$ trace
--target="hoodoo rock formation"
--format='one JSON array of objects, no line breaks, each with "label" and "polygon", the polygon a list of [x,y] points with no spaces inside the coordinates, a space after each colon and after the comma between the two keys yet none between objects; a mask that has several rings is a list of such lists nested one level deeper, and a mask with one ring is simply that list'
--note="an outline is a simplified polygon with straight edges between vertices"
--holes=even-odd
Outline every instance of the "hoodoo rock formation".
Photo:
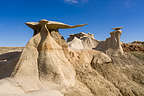
[{"label": "hoodoo rock formation", "polygon": [[67,47],[62,45],[66,44],[66,43],[62,37],[58,32],[58,29],[63,28],[63,29],[68,28],[72,28],[81,27],[85,25],[86,24],[81,25],[71,26],[66,24],[50,21],[44,20],[40,20],[42,21],[36,22],[38,23],[30,22],[25,23],[30,27],[34,29],[34,34],[25,47],[16,66],[13,71],[11,76],[12,80],[12,81],[16,82],[17,86],[20,86],[25,92],[36,91],[34,90],[39,90],[44,87],[54,86],[54,89],[59,89],[64,90],[64,88],[68,88],[74,86],[75,84],[75,71],[73,67],[68,60],[65,55],[64,51],[65,51]]},{"label": "hoodoo rock formation", "polygon": [[115,56],[122,55],[123,54],[123,50],[121,44],[120,38],[122,31],[119,29],[122,29],[122,27],[117,27],[119,28],[112,28],[116,31],[110,32],[111,37],[106,39],[106,41],[103,41],[98,44],[98,46],[96,46],[96,50],[99,50],[105,52],[106,54]]},{"label": "hoodoo rock formation", "polygon": [[[36,29],[33,30],[37,30],[39,31],[35,31],[34,34],[34,35],[30,41],[29,41],[24,49],[22,54],[15,69],[15,70],[12,75],[20,85],[24,89],[29,91],[37,89],[40,85],[40,81],[45,84],[48,85],[48,82],[54,82],[55,85],[58,84],[57,86],[61,86],[59,88],[67,87],[69,86],[73,86],[75,83],[75,72],[72,66],[66,58],[64,53],[63,44],[66,44],[63,38],[61,38],[62,36],[58,33],[58,29],[61,28],[72,28],[84,26],[85,25],[80,25],[72,26],[61,23],[44,20],[42,20],[37,23],[25,23],[32,28],[36,28]],[[37,26],[38,28],[38,29],[36,27],[33,26]],[[29,85],[30,83],[31,85],[30,87]],[[28,85],[30,88],[29,90]],[[38,30],[39,28],[41,29],[39,30]]]},{"label": "hoodoo rock formation", "polygon": [[[22,52],[17,53],[12,56],[8,57],[11,53],[7,54],[0,54],[0,61],[0,76],[0,96],[144,96],[144,65],[143,61],[128,53],[124,53],[120,43],[121,28],[114,28],[115,31],[111,32],[111,37],[102,42],[95,40],[93,34],[80,33],[71,35],[67,43],[61,35],[59,34],[58,29],[74,28],[83,26],[86,24],[80,25],[72,26],[62,23],[45,20],[42,20],[38,22],[28,22],[25,24],[34,30],[33,36],[28,42]],[[10,69],[12,70],[4,73],[3,70],[7,71]],[[16,58],[12,57],[15,56]]]},{"label": "hoodoo rock formation", "polygon": [[59,32],[58,33],[59,29],[65,29],[72,28],[81,27],[86,25],[88,24],[77,25],[73,26],[65,24],[60,22],[50,21],[47,22],[48,21],[44,19],[38,22],[26,22],[25,24],[34,30],[34,34],[32,35],[35,35],[40,32],[40,31],[42,27],[41,23],[46,21],[47,23],[46,26],[49,30],[49,31],[51,34],[51,35],[56,42],[61,46],[62,46],[62,47],[64,51],[66,56],[67,56],[67,50],[68,46],[63,37],[64,36],[61,36]]}]

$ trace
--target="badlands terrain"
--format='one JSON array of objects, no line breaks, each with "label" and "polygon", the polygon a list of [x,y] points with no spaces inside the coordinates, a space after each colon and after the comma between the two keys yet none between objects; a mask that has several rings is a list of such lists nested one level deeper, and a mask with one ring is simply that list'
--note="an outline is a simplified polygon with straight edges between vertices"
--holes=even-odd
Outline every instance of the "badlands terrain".
[{"label": "badlands terrain", "polygon": [[80,27],[85,26],[85,24],[72,26],[62,23],[52,21],[42,20],[38,22],[28,22],[25,24],[34,30],[33,37],[29,40],[25,47],[0,47],[0,96],[144,96],[144,42],[137,41],[130,43],[123,43],[120,41],[120,37],[122,34],[121,27],[117,28],[113,28],[113,31],[109,33],[111,36],[104,41],[100,41],[95,39],[93,34],[81,32],[76,34],[71,34],[67,40],[62,37],[58,31],[58,29],[63,29]]}]

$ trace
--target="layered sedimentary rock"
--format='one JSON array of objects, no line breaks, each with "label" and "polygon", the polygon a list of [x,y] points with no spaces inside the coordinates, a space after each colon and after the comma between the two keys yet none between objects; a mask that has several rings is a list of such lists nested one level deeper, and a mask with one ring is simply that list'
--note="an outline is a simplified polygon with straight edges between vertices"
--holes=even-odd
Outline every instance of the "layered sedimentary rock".
[{"label": "layered sedimentary rock", "polygon": [[123,50],[126,52],[138,51],[139,53],[139,51],[144,52],[144,42],[136,41],[135,42],[129,43],[123,43],[122,46]]},{"label": "layered sedimentary rock", "polygon": [[99,42],[98,41],[94,39],[94,35],[89,33],[87,34],[83,32],[82,32],[75,34],[71,34],[69,38],[67,40],[69,47],[69,48],[76,49],[90,49],[95,48],[98,44]]},{"label": "layered sedimentary rock", "polygon": [[[8,62],[4,61],[0,62],[0,70],[2,69],[1,65],[4,64],[3,66],[15,66],[10,62],[16,63],[17,59],[18,61],[15,67],[10,78],[8,78],[0,79],[0,96],[144,96],[144,86],[143,88],[144,80],[144,73],[143,75],[144,66],[143,61],[135,57],[130,54],[125,54],[117,56],[118,57],[112,56],[108,56],[105,52],[109,49],[102,51],[93,50],[90,44],[89,49],[85,50],[82,38],[87,38],[87,36],[81,38],[75,37],[70,42],[72,47],[66,48],[68,47],[63,48],[63,44],[60,44],[61,40],[63,43],[67,44],[64,39],[58,37],[62,37],[58,32],[58,25],[54,27],[49,26],[49,21],[45,20],[40,20],[42,21],[35,23],[42,27],[39,31],[31,38],[25,47],[20,57],[18,54],[11,57],[1,59],[8,59]],[[120,45],[110,44],[113,49],[119,48]],[[112,33],[111,34],[118,37],[118,34]],[[114,38],[117,40],[112,42],[116,43],[118,38]],[[65,55],[65,48],[68,51]],[[60,41],[56,41],[57,36]],[[82,50],[73,50],[77,48]],[[115,54],[118,51],[113,50]],[[120,31],[117,28],[116,31]],[[14,56],[17,56],[13,60]],[[7,69],[5,68],[6,72],[9,68]],[[68,53],[69,57],[66,56]],[[50,30],[55,30],[51,32]],[[28,25],[31,26],[32,24]],[[109,39],[112,40],[114,39]]]},{"label": "layered sedimentary rock", "polygon": [[83,32],[79,32],[81,33],[73,34],[69,35],[69,39],[68,37],[67,42],[70,42],[71,41],[76,37],[80,39],[84,37],[89,37],[93,39],[95,39],[93,34],[87,33],[89,34],[87,34]]},{"label": "layered sedimentary rock", "polygon": [[[60,29],[65,29],[72,28],[81,27],[87,25],[87,24],[76,25],[74,26],[69,25],[59,22],[52,21],[48,21],[48,22],[46,25],[46,27],[50,30],[48,31],[52,34],[51,35],[57,43],[61,46],[62,46],[63,49],[65,53],[66,57],[68,57],[67,51],[69,50],[67,50],[68,46],[64,39],[62,35],[60,35],[59,30]],[[39,33],[42,27],[41,23],[45,21],[47,21],[47,20],[44,19],[39,22],[26,22],[25,24],[34,30],[33,36],[34,35],[35,35]]]},{"label": "layered sedimentary rock", "polygon": [[[50,91],[49,93],[53,92],[54,90],[61,91],[74,86],[76,82],[75,75],[75,71],[73,67],[68,60],[65,55],[65,51],[67,47],[62,46],[66,44],[63,38],[61,38],[62,36],[58,33],[58,29],[61,28],[72,28],[84,26],[86,24],[80,25],[72,26],[61,23],[44,20],[42,20],[36,23],[30,22],[26,23],[27,25],[35,30],[34,35],[28,42],[23,50],[18,62],[15,67],[10,77],[6,80],[4,79],[0,81],[0,82],[4,82],[2,86],[4,87],[7,86],[13,89],[15,88],[18,92],[13,93],[10,88],[9,95],[10,94],[15,94],[19,95],[17,93],[21,94],[24,92],[30,92],[43,89],[44,88]],[[63,95],[58,95],[59,93],[55,96],[61,96]],[[2,93],[4,92],[0,93],[0,94],[4,94]]]},{"label": "layered sedimentary rock", "polygon": [[122,28],[112,28],[116,31],[110,32],[111,37],[106,39],[105,41],[101,41],[95,49],[98,50],[105,52],[106,54],[115,56],[122,55],[123,54],[123,50],[121,46],[120,35],[121,37],[122,31],[120,29]]}]

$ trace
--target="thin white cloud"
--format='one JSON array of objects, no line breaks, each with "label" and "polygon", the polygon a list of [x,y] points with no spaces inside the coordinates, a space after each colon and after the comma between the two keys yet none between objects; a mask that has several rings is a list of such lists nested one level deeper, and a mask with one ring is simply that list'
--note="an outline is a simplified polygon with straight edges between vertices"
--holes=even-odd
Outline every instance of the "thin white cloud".
[{"label": "thin white cloud", "polygon": [[76,4],[80,2],[77,0],[63,0],[66,2]]},{"label": "thin white cloud", "polygon": [[64,2],[65,2],[73,4],[83,3],[87,3],[89,1],[87,0],[64,0]]}]

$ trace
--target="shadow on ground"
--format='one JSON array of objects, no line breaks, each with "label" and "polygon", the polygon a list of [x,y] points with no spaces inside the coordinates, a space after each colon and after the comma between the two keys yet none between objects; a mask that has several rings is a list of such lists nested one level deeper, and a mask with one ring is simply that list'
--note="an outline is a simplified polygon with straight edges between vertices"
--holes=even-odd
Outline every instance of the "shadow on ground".
[{"label": "shadow on ground", "polygon": [[5,53],[0,55],[0,79],[5,78],[10,76],[14,69],[18,61],[21,54],[21,52],[8,52],[10,53]]}]

